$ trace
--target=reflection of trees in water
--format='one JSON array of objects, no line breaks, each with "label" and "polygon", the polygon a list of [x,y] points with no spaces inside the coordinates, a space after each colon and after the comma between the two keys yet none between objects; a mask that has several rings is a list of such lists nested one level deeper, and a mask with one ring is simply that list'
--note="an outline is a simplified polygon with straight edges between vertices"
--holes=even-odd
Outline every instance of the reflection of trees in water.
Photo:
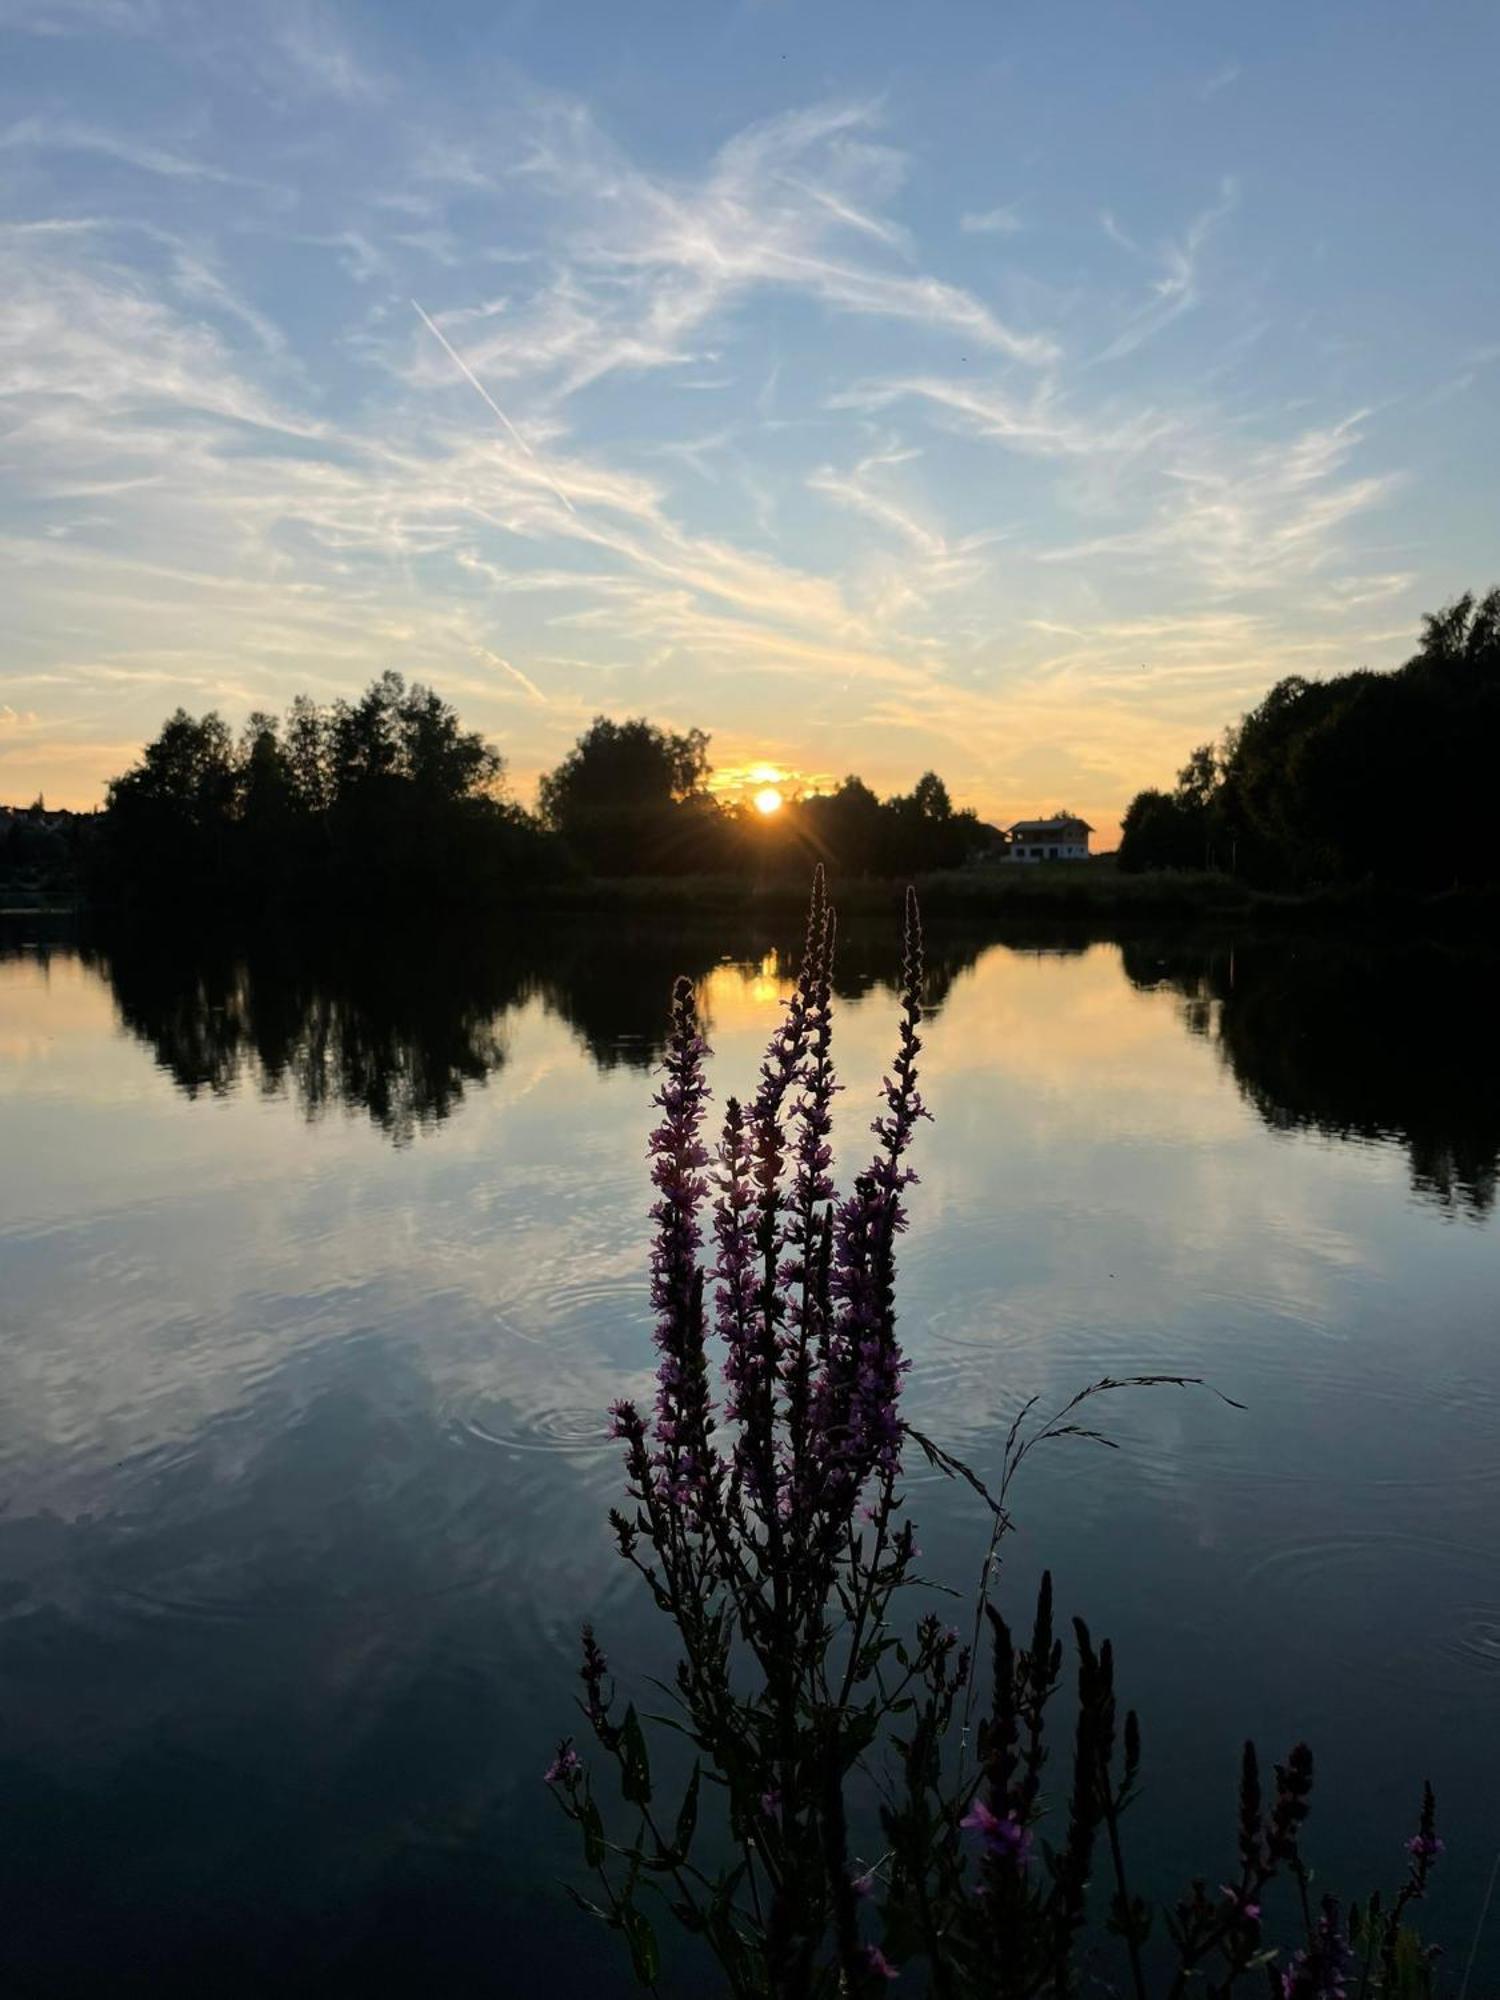
[{"label": "reflection of trees in water", "polygon": [[1309,1128],[1340,1138],[1396,1137],[1407,1147],[1415,1189],[1444,1206],[1481,1214],[1493,1206],[1500,1163],[1500,1076],[1492,1056],[1495,1022],[1500,1016],[1500,959],[1423,943],[1376,945],[1346,938],[1331,942],[1255,939],[1217,948],[1126,943],[1124,969],[1137,986],[1171,985],[1181,995],[1186,1026],[1216,1043],[1244,1095],[1267,1124],[1280,1131]]},{"label": "reflection of trees in water", "polygon": [[[443,1119],[505,1062],[507,1015],[535,999],[571,1028],[597,1067],[647,1070],[659,1060],[670,985],[683,972],[702,985],[720,965],[795,967],[801,942],[795,926],[689,926],[645,919],[589,920],[520,916],[484,939],[450,933],[215,942],[137,935],[92,948],[90,955],[109,978],[122,1019],[188,1094],[225,1093],[247,1080],[267,1093],[289,1093],[310,1118],[337,1106],[360,1108],[399,1144]],[[1338,1137],[1396,1137],[1408,1148],[1415,1187],[1441,1204],[1481,1214],[1492,1206],[1500,1173],[1500,1076],[1488,1054],[1500,1005],[1500,960],[1427,945],[1256,938],[1233,945],[1131,938],[1122,945],[1125,971],[1136,986],[1174,988],[1186,1027],[1218,1047],[1247,1100],[1274,1129],[1312,1128]],[[863,914],[845,925],[835,986],[845,1000],[896,983],[900,950],[888,917]],[[929,938],[927,1000],[934,1008],[997,935],[938,926]],[[1052,954],[1086,950],[1082,934],[1045,929],[1003,935],[1008,950]]]},{"label": "reflection of trees in water", "polygon": [[338,1105],[362,1109],[399,1144],[452,1113],[468,1088],[500,1069],[505,1057],[503,1017],[525,994],[524,970],[504,957],[460,955],[385,939],[296,948],[269,938],[246,944],[169,941],[147,936],[90,953],[110,980],[123,1023],[154,1051],[157,1061],[189,1096],[227,1093],[247,1078],[267,1095],[289,1093],[311,1119]]},{"label": "reflection of trees in water", "polygon": [[[795,975],[803,939],[795,929],[749,927],[684,928],[657,923],[615,924],[553,928],[532,945],[538,960],[538,989],[544,1002],[579,1035],[597,1066],[650,1068],[661,1058],[671,986],[684,973],[701,988],[716,969],[727,964],[753,972],[773,960],[780,978]],[[900,980],[900,943],[888,918],[860,917],[858,938],[841,937],[833,985],[840,999],[852,999],[878,986],[894,991]],[[939,1007],[959,972],[972,965],[990,939],[979,934],[928,941],[925,995],[928,1006]]]},{"label": "reflection of trees in water", "polygon": [[[137,934],[91,946],[88,955],[110,982],[122,1020],[188,1095],[225,1094],[247,1081],[267,1094],[289,1093],[311,1119],[338,1105],[362,1109],[399,1144],[452,1114],[469,1089],[501,1069],[506,1057],[505,1017],[535,998],[573,1029],[597,1066],[648,1069],[659,1060],[671,983],[683,972],[700,984],[723,963],[756,965],[774,951],[780,968],[795,966],[799,938],[649,923],[551,922],[522,918],[495,937],[393,934],[318,940],[264,936],[224,941]],[[843,956],[836,985],[844,998],[897,981],[899,945],[879,919]],[[985,940],[941,941],[929,954],[928,1001],[939,1005],[957,973],[974,962]]]}]

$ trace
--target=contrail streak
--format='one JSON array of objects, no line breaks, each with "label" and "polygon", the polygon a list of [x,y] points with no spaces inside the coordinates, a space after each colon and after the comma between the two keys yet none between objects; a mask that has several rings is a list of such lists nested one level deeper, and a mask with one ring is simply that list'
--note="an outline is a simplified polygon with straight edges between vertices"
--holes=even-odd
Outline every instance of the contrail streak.
[{"label": "contrail streak", "polygon": [[487,648],[476,646],[475,651],[477,656],[498,667],[513,678],[531,697],[544,706],[550,706],[547,696],[525,673],[504,657]]},{"label": "contrail streak", "polygon": [[531,447],[461,355],[415,298],[409,300],[423,323],[504,427],[514,442],[537,467],[542,477],[570,514],[577,513],[566,495],[541,465]]}]

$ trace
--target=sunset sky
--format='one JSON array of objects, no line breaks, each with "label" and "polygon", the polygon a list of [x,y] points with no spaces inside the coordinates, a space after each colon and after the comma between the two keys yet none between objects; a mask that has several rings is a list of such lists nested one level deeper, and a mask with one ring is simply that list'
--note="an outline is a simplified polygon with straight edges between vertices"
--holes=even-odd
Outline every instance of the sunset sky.
[{"label": "sunset sky", "polygon": [[1500,275],[1494,99],[1500,8],[1473,4],[897,4],[812,0],[326,6],[169,0],[0,0],[0,800],[90,805],[171,708],[281,708],[297,691],[349,695],[387,665],[432,682],[502,747],[521,798],[598,711],[708,729],[721,771],[767,766],[814,784],[856,769],[884,792],[938,768],[957,800],[1003,820],[1067,805],[1114,839],[1122,805],[1286,674],[1394,664],[1410,652],[1421,611],[1500,578]]}]

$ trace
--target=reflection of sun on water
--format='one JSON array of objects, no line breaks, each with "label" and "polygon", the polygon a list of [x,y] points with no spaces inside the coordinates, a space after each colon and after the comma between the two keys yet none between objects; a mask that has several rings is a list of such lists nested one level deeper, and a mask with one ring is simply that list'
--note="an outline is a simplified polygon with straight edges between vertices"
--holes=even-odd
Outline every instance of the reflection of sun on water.
[{"label": "reflection of sun on water", "polygon": [[778,954],[774,949],[763,956],[756,971],[748,983],[751,998],[759,1005],[775,1004],[782,998],[782,976]]},{"label": "reflection of sun on water", "polygon": [[700,985],[698,998],[701,1009],[718,1031],[728,1034],[739,1030],[763,1034],[767,1013],[783,1004],[791,991],[792,969],[782,964],[778,953],[773,949],[764,954],[758,962],[725,962],[714,968]]},{"label": "reflection of sun on water", "polygon": [[753,802],[758,812],[765,816],[771,816],[783,806],[783,795],[776,787],[767,785],[754,794]]}]

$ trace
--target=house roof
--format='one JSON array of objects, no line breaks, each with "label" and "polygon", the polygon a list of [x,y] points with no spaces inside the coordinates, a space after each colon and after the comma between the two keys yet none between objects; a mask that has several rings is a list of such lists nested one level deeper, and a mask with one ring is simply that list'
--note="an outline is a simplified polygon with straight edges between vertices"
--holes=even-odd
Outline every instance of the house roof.
[{"label": "house roof", "polygon": [[1058,832],[1065,828],[1075,828],[1089,834],[1095,829],[1076,815],[1064,812],[1044,819],[1029,819],[1016,822],[1008,829],[1012,835],[1031,836],[1038,833]]}]

